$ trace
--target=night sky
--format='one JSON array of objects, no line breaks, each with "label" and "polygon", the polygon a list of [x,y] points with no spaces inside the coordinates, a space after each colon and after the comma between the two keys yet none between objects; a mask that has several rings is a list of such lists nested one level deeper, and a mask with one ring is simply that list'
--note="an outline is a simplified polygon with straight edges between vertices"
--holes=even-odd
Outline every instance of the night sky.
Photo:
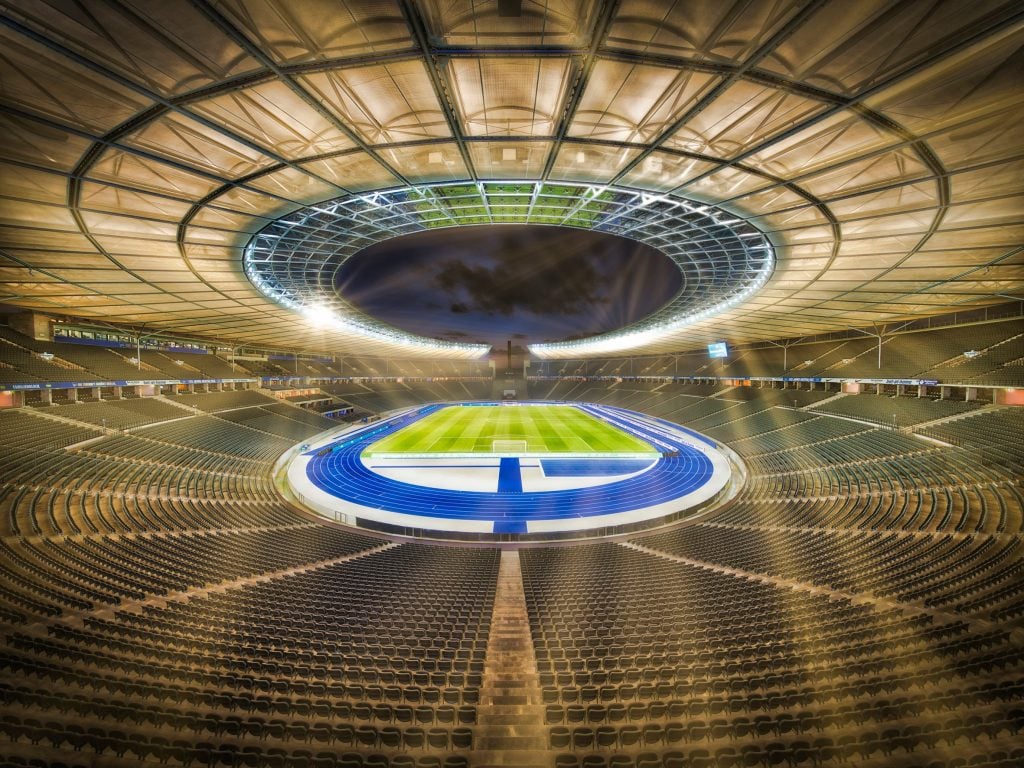
[{"label": "night sky", "polygon": [[483,342],[503,351],[507,338],[517,345],[587,336],[621,327],[648,315],[669,300],[680,288],[680,275],[673,262],[653,248],[628,239],[597,232],[537,225],[491,225],[433,230],[391,239],[363,251],[343,266],[335,283],[340,294],[365,313],[399,328],[423,335],[456,341]]}]

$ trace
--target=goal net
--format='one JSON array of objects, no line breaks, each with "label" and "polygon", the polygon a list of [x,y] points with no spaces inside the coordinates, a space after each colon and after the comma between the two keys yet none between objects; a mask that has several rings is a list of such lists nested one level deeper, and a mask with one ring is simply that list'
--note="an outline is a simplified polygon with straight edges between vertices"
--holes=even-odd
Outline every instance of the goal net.
[{"label": "goal net", "polygon": [[492,441],[492,452],[497,453],[521,453],[527,450],[527,440],[503,440],[497,439]]}]

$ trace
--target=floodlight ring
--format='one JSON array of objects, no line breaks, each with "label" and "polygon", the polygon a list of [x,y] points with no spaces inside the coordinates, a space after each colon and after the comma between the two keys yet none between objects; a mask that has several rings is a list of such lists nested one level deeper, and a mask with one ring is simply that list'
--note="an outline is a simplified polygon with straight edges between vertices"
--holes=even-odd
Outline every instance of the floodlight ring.
[{"label": "floodlight ring", "polygon": [[244,271],[251,283],[270,300],[303,314],[312,322],[427,353],[431,351],[477,357],[489,350],[486,346],[427,338],[395,328],[358,310],[334,289],[334,275],[343,263],[365,249],[385,240],[430,229],[493,224],[532,224],[580,228],[622,236],[655,248],[672,260],[681,271],[681,286],[676,295],[646,317],[623,328],[582,339],[530,345],[530,352],[541,358],[557,358],[612,354],[647,344],[666,334],[718,314],[748,299],[766,284],[775,269],[775,247],[766,233],[735,211],[676,195],[619,186],[547,181],[479,181],[413,185],[339,197],[295,210],[267,224],[250,238],[243,251]]}]

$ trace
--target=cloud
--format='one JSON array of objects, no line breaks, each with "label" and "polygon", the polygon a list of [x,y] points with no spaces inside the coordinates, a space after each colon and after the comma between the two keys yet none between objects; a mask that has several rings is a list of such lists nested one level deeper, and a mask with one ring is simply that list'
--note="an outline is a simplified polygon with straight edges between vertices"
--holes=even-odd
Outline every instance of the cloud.
[{"label": "cloud", "polygon": [[566,341],[573,341],[587,338],[594,334],[588,333],[574,333],[554,338],[545,338],[543,343],[554,343]]},{"label": "cloud", "polygon": [[[522,343],[543,339],[563,340],[567,334],[586,336],[623,326],[661,306],[678,288],[678,270],[668,259],[633,241],[602,233],[547,227],[495,226],[430,230],[378,243],[343,263],[335,277],[336,291],[363,312],[414,333],[461,341],[482,338],[504,350],[506,340]],[[445,336],[448,330],[460,330],[465,336]]]},{"label": "cloud", "polygon": [[458,331],[451,328],[443,331],[438,331],[433,335],[440,339],[450,339],[453,341],[467,341],[471,344],[485,344],[489,347],[493,343],[476,337],[463,331]]},{"label": "cloud", "polygon": [[501,251],[489,260],[448,259],[442,263],[435,277],[435,284],[451,298],[450,310],[454,313],[479,312],[484,314],[510,316],[523,311],[541,315],[581,315],[607,303],[606,290],[608,277],[596,268],[594,261],[585,254],[570,250],[554,249],[541,259],[535,255]]}]

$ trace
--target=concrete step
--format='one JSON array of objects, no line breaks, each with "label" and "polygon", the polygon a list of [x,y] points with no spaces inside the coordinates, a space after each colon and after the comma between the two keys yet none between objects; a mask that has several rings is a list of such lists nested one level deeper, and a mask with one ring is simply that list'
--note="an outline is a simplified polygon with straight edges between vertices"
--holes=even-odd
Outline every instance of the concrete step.
[{"label": "concrete step", "polygon": [[496,753],[474,753],[474,768],[550,768],[553,764],[553,757],[546,751],[529,752],[524,750],[513,753],[502,752]]},{"label": "concrete step", "polygon": [[533,751],[545,750],[547,746],[547,738],[531,735],[496,735],[479,737],[474,741],[481,751],[510,751],[514,750]]},{"label": "concrete step", "polygon": [[501,695],[512,692],[527,691],[535,689],[535,685],[524,685],[521,681],[515,680],[496,680],[494,681],[485,681],[480,689],[481,693],[488,693]]},{"label": "concrete step", "polygon": [[500,718],[509,716],[524,717],[544,718],[544,707],[543,703],[527,703],[527,705],[496,705],[487,708],[487,712],[477,717],[480,722],[485,722],[487,717],[493,717]]},{"label": "concrete step", "polygon": [[529,695],[521,694],[523,695],[509,695],[486,697],[481,696],[481,703],[486,704],[502,706],[524,706],[531,703]]},{"label": "concrete step", "polygon": [[531,696],[534,692],[534,688],[512,687],[497,687],[495,688],[487,688],[481,689],[480,694],[481,698],[486,697],[521,696]]},{"label": "concrete step", "polygon": [[519,726],[526,725],[532,727],[536,723],[537,717],[537,713],[532,711],[513,711],[506,713],[492,712],[479,718],[479,724],[484,725],[507,726]]},{"label": "concrete step", "polygon": [[534,672],[530,672],[522,671],[518,668],[507,667],[506,669],[497,672],[485,674],[483,685],[491,684],[504,687],[511,685],[517,685],[521,687],[532,687],[539,679],[539,675]]}]

